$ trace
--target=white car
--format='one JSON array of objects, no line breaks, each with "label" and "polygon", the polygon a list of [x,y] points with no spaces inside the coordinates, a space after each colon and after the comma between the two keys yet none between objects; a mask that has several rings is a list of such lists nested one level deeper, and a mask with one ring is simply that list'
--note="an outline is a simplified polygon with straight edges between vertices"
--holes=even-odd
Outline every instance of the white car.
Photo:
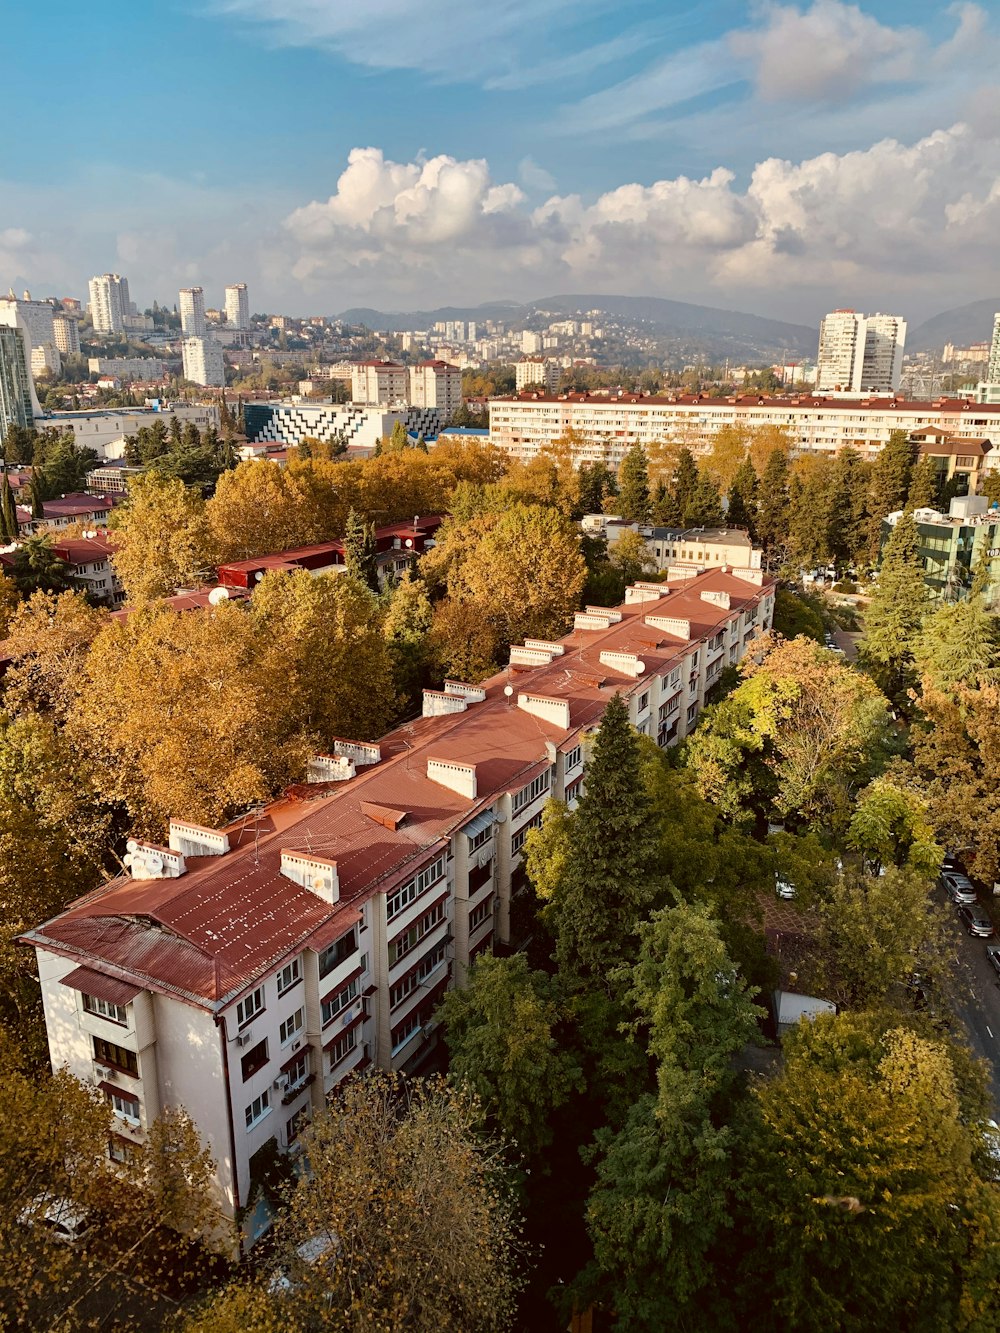
[{"label": "white car", "polygon": [[81,1241],[91,1231],[91,1221],[89,1212],[64,1197],[48,1194],[38,1195],[19,1215],[18,1220],[22,1225],[42,1226],[54,1239],[67,1242]]},{"label": "white car", "polygon": [[[337,1237],[331,1232],[319,1232],[296,1247],[295,1254],[297,1261],[303,1265],[310,1267],[315,1265],[332,1250],[336,1250],[340,1246]],[[268,1293],[276,1295],[293,1291],[298,1284],[284,1267],[275,1272],[268,1283]]]},{"label": "white car", "polygon": [[777,898],[784,900],[791,900],[795,899],[797,895],[797,891],[794,885],[780,876],[776,874],[775,883],[775,887]]}]

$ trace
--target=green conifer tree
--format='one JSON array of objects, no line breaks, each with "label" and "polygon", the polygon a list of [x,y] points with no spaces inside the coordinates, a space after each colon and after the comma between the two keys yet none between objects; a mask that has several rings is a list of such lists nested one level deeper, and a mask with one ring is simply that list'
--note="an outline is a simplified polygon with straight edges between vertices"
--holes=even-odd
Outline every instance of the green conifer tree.
[{"label": "green conifer tree", "polygon": [[643,523],[649,522],[650,502],[648,463],[645,452],[641,445],[635,445],[627,453],[619,469],[618,480],[619,491],[618,510],[621,516],[628,522]]},{"label": "green conifer tree", "polygon": [[752,539],[756,538],[759,480],[751,459],[748,455],[740,464],[735,473],[729,490],[726,520],[728,526],[746,529]]},{"label": "green conifer tree", "polygon": [[696,461],[691,451],[686,448],[681,448],[673,478],[672,489],[678,517],[678,524],[682,523],[684,514],[693,493],[699,482],[699,473]]},{"label": "green conifer tree", "polygon": [[876,589],[865,612],[864,633],[859,645],[860,656],[864,664],[890,698],[902,703],[912,680],[913,648],[928,608],[927,590],[919,554],[917,529],[912,514],[907,511],[894,525],[884,547]]},{"label": "green conifer tree", "polygon": [[757,517],[757,533],[771,564],[788,539],[790,502],[788,484],[788,463],[786,454],[781,449],[775,449],[768,458],[761,481]]}]

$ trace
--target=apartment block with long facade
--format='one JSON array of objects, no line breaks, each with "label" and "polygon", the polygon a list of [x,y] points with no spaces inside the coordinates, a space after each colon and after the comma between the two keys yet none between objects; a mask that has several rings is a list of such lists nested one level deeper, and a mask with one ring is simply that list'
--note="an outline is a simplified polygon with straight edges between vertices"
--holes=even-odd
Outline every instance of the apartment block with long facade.
[{"label": "apartment block with long facade", "polygon": [[23,937],[36,951],[51,1060],[104,1093],[116,1119],[110,1155],[126,1153],[165,1106],[185,1105],[217,1163],[216,1188],[223,1209],[242,1220],[245,1244],[268,1224],[254,1191],[262,1164],[274,1149],[293,1154],[301,1127],[348,1074],[369,1064],[411,1072],[422,1068],[439,1039],[433,1014],[446,988],[463,984],[469,965],[483,951],[521,942],[526,898],[523,848],[550,795],[574,805],[584,789],[589,742],[609,699],[620,693],[638,730],[665,746],[690,732],[714,682],[773,621],[774,585],[758,571],[712,571],[660,584],[636,584],[617,608],[590,607],[576,615],[573,632],[557,641],[529,640],[512,648],[508,668],[479,686],[453,682],[424,694],[423,715],[375,743],[336,742],[283,797],[217,830],[174,818],[164,844],[130,840],[126,872]]},{"label": "apartment block with long facade", "polygon": [[697,454],[707,453],[722,427],[780,427],[788,432],[794,449],[801,453],[834,454],[848,446],[869,458],[876,456],[895,430],[913,431],[935,425],[955,439],[1000,439],[1000,404],[987,405],[956,398],[921,402],[882,398],[837,399],[810,395],[775,398],[751,395],[712,399],[689,395],[667,396],[572,394],[538,394],[490,400],[490,441],[512,456],[527,461],[572,431],[578,440],[574,455],[577,462],[599,461],[616,468],[635,444],[648,449],[660,442],[683,444]]}]

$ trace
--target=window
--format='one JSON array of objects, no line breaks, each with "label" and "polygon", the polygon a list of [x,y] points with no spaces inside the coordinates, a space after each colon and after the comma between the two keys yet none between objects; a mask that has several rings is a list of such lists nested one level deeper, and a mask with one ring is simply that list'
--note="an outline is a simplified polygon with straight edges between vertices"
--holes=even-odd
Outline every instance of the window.
[{"label": "window", "polygon": [[551,775],[550,770],[546,769],[541,773],[529,784],[513,795],[512,808],[514,815],[522,810],[544,792],[549,789]]},{"label": "window", "polygon": [[579,798],[582,786],[582,777],[576,779],[566,787],[565,794],[565,800],[568,804],[572,802],[576,802]]},{"label": "window", "polygon": [[270,1090],[265,1090],[245,1108],[245,1119],[247,1131],[253,1130],[270,1112]]},{"label": "window", "polygon": [[493,829],[492,824],[482,829],[469,839],[469,853],[474,852],[483,846],[493,838]]},{"label": "window", "polygon": [[540,827],[542,823],[542,812],[539,812],[522,826],[518,831],[513,834],[511,842],[511,847],[512,855],[518,854],[523,847],[529,831],[534,828]]},{"label": "window", "polygon": [[294,1089],[309,1076],[309,1053],[308,1049],[303,1051],[293,1065],[284,1070],[283,1073],[288,1089]]},{"label": "window", "polygon": [[358,1027],[355,1026],[341,1036],[328,1050],[330,1072],[356,1048],[358,1043]]},{"label": "window", "polygon": [[301,980],[301,972],[300,959],[296,958],[283,967],[278,974],[277,983],[278,995],[282,996]]},{"label": "window", "polygon": [[696,718],[698,711],[698,705],[696,701],[688,707],[686,717],[689,724]]},{"label": "window", "polygon": [[640,696],[638,704],[638,714],[640,714],[648,708],[649,704],[649,692],[647,691]]},{"label": "window", "polygon": [[251,1021],[254,1017],[264,1009],[264,993],[262,987],[254,990],[237,1005],[237,1024],[241,1028]]},{"label": "window", "polygon": [[322,1026],[326,1026],[358,997],[359,989],[359,978],[355,977],[346,985],[323,1000],[321,1006],[321,1012]]},{"label": "window", "polygon": [[286,1145],[291,1145],[308,1122],[309,1118],[309,1106],[303,1106],[286,1122],[285,1133]]},{"label": "window", "polygon": [[581,762],[582,754],[582,749],[581,745],[577,745],[573,749],[566,753],[565,760],[565,771],[568,772],[574,768]]},{"label": "window", "polygon": [[140,1122],[139,1103],[138,1099],[126,1093],[116,1091],[108,1094],[110,1104],[114,1115],[130,1124],[138,1126]]},{"label": "window", "polygon": [[470,935],[480,927],[486,921],[493,918],[494,896],[490,894],[484,901],[476,906],[469,914],[469,931]]},{"label": "window", "polygon": [[94,1061],[114,1067],[133,1076],[138,1078],[138,1066],[137,1055],[133,1052],[97,1037],[93,1037]]},{"label": "window", "polygon": [[267,1038],[258,1043],[242,1057],[241,1064],[242,1077],[244,1082],[268,1063]]},{"label": "window", "polygon": [[108,1155],[111,1161],[120,1164],[126,1164],[133,1158],[133,1145],[126,1140],[113,1135],[109,1138]]},{"label": "window", "polygon": [[445,904],[443,900],[438,902],[388,944],[388,961],[390,967],[413,948],[432,930],[444,920]]},{"label": "window", "polygon": [[445,874],[447,860],[446,855],[442,855],[393,893],[387,897],[387,920],[392,920],[427,889],[440,880]]},{"label": "window", "polygon": [[319,955],[319,974],[322,979],[341,964],[357,950],[358,946],[356,933],[353,927],[349,932],[336,941]]},{"label": "window", "polygon": [[402,1047],[422,1026],[419,1008],[404,1019],[400,1025],[392,1031],[392,1054],[395,1055]]},{"label": "window", "polygon": [[444,959],[445,953],[445,942],[441,941],[431,949],[417,965],[394,985],[390,988],[390,1008],[395,1008],[425,981]]},{"label": "window", "polygon": [[302,1029],[304,1022],[304,1008],[299,1008],[280,1024],[279,1032],[280,1044],[284,1047]]},{"label": "window", "polygon": [[89,1013],[100,1016],[123,1026],[127,1026],[127,1012],[125,1007],[116,1004],[88,994],[83,994],[83,1008]]}]

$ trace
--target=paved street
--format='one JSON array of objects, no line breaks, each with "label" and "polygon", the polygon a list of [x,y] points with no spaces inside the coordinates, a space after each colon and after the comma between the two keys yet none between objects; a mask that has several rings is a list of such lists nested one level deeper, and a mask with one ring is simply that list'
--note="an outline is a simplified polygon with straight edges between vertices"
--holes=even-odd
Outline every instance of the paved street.
[{"label": "paved street", "polygon": [[[989,1061],[996,1119],[1000,1120],[1000,981],[986,959],[986,941],[968,936],[955,917],[958,974],[964,998],[959,1005],[959,1014],[965,1024],[974,1053]],[[999,938],[988,943],[1000,942]]]}]

